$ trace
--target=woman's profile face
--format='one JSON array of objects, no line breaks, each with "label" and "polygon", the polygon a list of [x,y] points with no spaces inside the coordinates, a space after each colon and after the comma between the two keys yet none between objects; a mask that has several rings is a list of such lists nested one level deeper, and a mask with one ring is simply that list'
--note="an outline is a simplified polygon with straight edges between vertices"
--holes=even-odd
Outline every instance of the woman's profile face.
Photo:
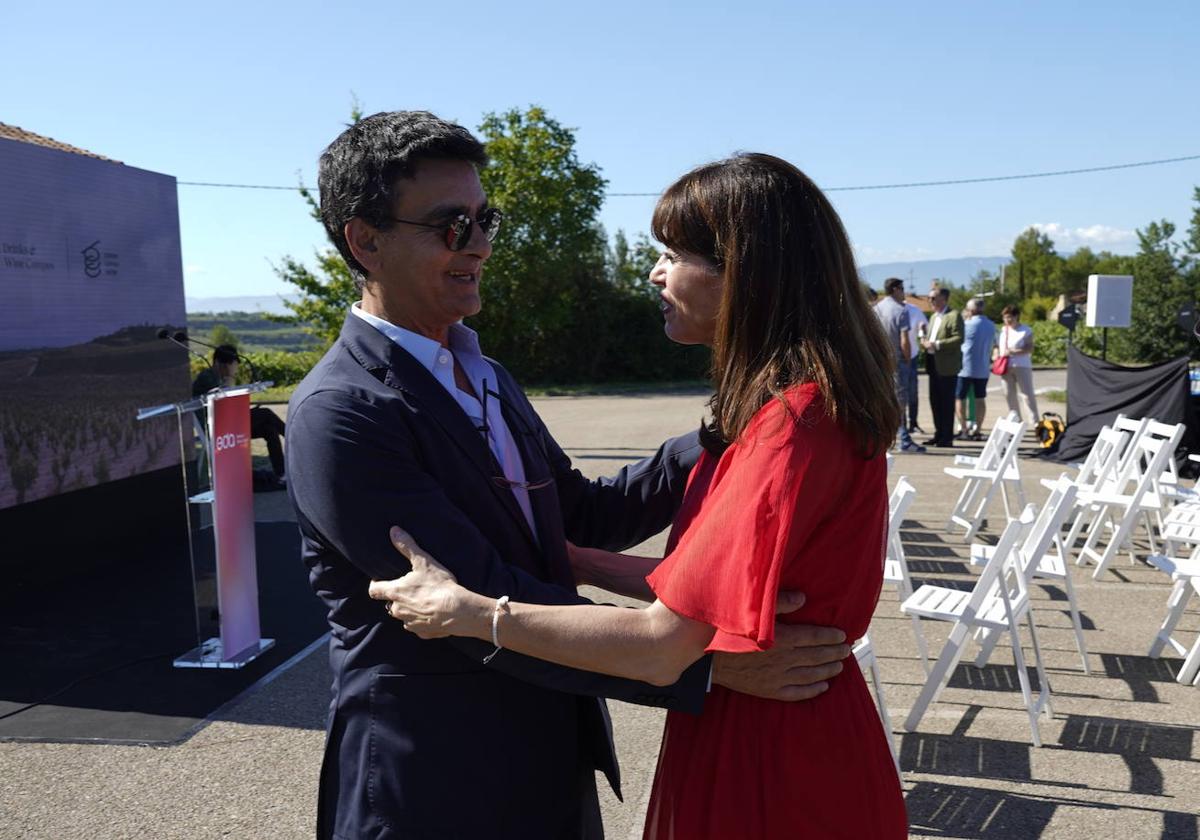
[{"label": "woman's profile face", "polygon": [[715,337],[716,319],[722,294],[722,275],[714,263],[703,257],[669,248],[662,253],[649,276],[650,282],[660,289],[665,332],[671,340],[681,344],[700,344],[711,346]]}]

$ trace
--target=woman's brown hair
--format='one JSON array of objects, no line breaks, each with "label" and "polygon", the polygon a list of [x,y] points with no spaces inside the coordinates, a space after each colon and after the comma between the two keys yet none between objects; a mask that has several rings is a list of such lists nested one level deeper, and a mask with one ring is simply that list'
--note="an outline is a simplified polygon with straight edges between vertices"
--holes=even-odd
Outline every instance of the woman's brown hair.
[{"label": "woman's brown hair", "polygon": [[812,181],[793,165],[771,155],[745,153],[692,170],[670,186],[659,200],[652,219],[653,235],[668,247],[712,259],[722,272],[723,288],[713,346],[712,371],[715,393],[710,403],[712,421],[701,438],[707,449],[719,449],[737,439],[758,410],[772,397],[781,398],[786,389],[804,381],[818,384],[826,414],[850,431],[863,458],[873,457],[892,445],[901,420],[894,382],[895,355],[863,292],[849,241],[836,211]]}]

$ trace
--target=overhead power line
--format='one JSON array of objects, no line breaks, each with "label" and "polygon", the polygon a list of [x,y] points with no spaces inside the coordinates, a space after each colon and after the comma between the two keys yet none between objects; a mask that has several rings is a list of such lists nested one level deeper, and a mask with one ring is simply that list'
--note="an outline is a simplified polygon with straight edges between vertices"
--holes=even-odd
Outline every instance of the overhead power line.
[{"label": "overhead power line", "polygon": [[[1145,167],[1200,160],[1200,154],[1172,158],[1102,166],[1021,174],[883,184],[825,187],[823,191],[861,191],[914,188],[997,182],[1055,177]],[[300,191],[300,186],[263,185],[185,181],[176,181],[179,186],[191,186],[225,188]],[[605,197],[658,197],[662,192],[608,192]],[[315,188],[308,188],[315,192]]]}]

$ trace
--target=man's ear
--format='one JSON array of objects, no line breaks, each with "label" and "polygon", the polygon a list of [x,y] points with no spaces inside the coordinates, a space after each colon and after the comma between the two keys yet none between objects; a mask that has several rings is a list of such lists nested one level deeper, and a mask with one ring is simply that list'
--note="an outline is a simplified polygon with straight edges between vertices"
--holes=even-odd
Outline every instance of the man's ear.
[{"label": "man's ear", "polygon": [[376,272],[379,266],[379,231],[359,217],[354,217],[346,223],[343,231],[350,250],[355,259],[366,269],[368,274]]}]

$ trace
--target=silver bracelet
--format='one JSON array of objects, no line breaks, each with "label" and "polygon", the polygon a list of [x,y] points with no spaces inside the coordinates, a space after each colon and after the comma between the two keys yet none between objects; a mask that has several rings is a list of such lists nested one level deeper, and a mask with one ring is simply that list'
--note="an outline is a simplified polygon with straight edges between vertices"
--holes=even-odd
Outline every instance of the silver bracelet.
[{"label": "silver bracelet", "polygon": [[499,653],[502,648],[499,640],[498,631],[498,625],[500,614],[507,606],[510,600],[509,596],[506,595],[499,598],[496,603],[492,616],[491,631],[492,640],[494,647],[494,651],[483,659],[482,663],[486,665]]}]

